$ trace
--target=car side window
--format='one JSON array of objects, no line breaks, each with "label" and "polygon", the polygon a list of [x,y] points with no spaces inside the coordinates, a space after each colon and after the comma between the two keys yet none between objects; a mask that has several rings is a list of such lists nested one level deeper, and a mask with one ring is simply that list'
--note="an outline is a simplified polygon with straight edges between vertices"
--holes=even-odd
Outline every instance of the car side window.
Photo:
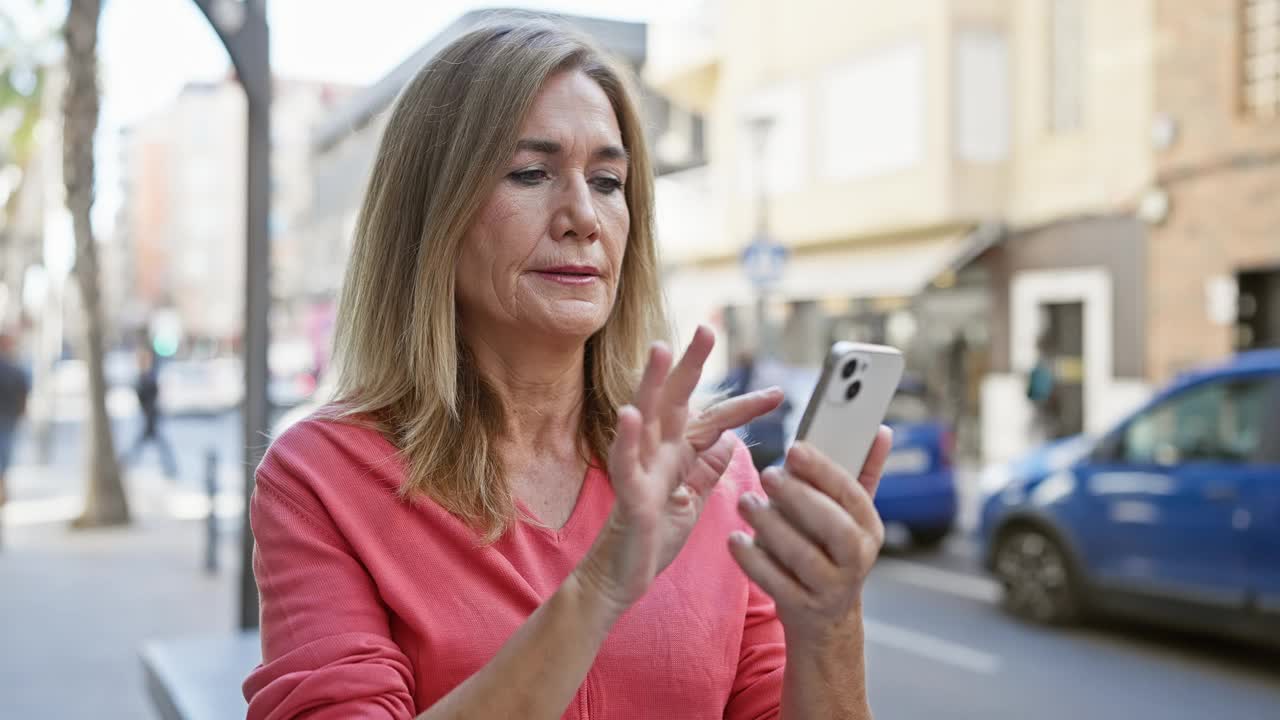
[{"label": "car side window", "polygon": [[1247,463],[1255,459],[1263,434],[1263,426],[1269,395],[1267,378],[1212,382],[1194,387],[1169,399],[1135,419],[1125,431],[1121,457],[1129,463],[1169,466],[1192,461]]}]

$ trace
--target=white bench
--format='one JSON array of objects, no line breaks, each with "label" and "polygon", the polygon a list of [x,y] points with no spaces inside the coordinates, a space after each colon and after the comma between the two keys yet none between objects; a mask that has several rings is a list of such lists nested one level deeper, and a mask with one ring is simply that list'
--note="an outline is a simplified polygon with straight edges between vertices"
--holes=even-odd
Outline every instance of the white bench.
[{"label": "white bench", "polygon": [[232,634],[203,636],[148,643],[141,652],[146,684],[161,720],[222,720],[245,717],[248,708],[241,691],[242,681],[260,661],[260,640],[257,631]]}]

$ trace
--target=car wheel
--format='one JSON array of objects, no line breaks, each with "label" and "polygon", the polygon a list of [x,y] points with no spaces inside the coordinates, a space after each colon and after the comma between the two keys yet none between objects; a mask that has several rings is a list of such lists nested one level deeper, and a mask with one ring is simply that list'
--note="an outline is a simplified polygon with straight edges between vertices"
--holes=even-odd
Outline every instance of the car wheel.
[{"label": "car wheel", "polygon": [[950,533],[952,528],[948,526],[941,527],[910,527],[908,530],[913,546],[923,549],[930,550],[936,549],[940,546]]},{"label": "car wheel", "polygon": [[998,543],[995,554],[995,571],[1004,588],[1004,607],[1016,616],[1043,624],[1064,625],[1079,619],[1080,609],[1073,573],[1066,554],[1055,540],[1041,530],[1023,527],[1006,532]]}]

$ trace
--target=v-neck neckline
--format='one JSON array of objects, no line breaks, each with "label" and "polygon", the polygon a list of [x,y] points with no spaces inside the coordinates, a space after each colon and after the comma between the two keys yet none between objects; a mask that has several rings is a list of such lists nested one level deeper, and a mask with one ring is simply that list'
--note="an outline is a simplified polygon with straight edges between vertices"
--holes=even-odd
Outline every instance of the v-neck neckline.
[{"label": "v-neck neckline", "polygon": [[589,463],[583,476],[582,482],[577,494],[574,505],[566,522],[559,528],[553,528],[544,523],[520,498],[515,499],[521,517],[520,522],[524,527],[549,537],[555,541],[560,542],[571,536],[574,530],[583,523],[582,516],[589,512],[596,487],[601,479],[596,476],[604,472],[593,463]]}]

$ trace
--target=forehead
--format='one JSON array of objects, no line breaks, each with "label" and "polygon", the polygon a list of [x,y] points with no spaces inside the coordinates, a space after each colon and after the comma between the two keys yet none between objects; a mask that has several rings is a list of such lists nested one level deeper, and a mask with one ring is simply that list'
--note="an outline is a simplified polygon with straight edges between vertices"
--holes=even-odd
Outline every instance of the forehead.
[{"label": "forehead", "polygon": [[600,85],[580,70],[570,70],[554,74],[543,85],[521,127],[521,137],[545,136],[551,139],[559,139],[563,135],[584,135],[578,140],[588,140],[593,143],[606,143],[621,144],[621,134],[616,114],[609,98]]}]

